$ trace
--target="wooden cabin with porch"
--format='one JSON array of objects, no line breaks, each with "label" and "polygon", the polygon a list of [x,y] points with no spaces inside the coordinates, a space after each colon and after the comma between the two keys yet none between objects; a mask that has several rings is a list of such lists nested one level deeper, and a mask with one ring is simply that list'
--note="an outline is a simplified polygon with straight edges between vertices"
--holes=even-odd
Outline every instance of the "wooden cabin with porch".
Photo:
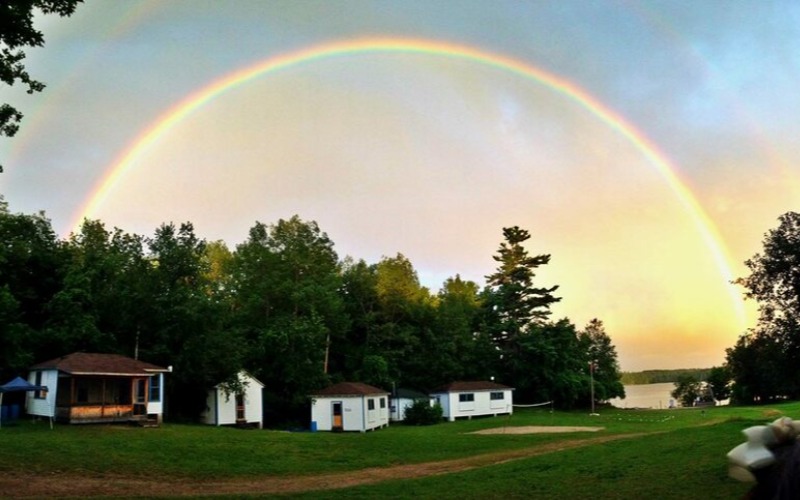
[{"label": "wooden cabin with porch", "polygon": [[102,423],[127,422],[159,425],[163,419],[164,375],[168,369],[120,355],[78,352],[31,366],[28,382],[40,386],[47,386],[49,390],[29,393],[26,402],[27,414],[51,418],[64,423]]}]

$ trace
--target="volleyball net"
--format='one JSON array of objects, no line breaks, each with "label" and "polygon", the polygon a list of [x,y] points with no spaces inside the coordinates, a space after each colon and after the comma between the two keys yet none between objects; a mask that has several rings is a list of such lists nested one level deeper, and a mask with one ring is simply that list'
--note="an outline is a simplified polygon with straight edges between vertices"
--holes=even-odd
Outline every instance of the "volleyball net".
[{"label": "volleyball net", "polygon": [[547,402],[532,404],[531,404],[522,405],[516,404],[511,405],[515,408],[530,408],[546,406],[551,406],[553,405],[553,401],[547,401]]}]

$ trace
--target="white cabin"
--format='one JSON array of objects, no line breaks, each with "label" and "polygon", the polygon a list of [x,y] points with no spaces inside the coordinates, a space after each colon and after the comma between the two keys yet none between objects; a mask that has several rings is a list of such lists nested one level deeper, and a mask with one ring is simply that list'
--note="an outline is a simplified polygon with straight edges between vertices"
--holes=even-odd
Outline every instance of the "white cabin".
[{"label": "white cabin", "polygon": [[426,394],[409,389],[399,388],[391,395],[390,402],[390,421],[401,421],[405,420],[405,416],[406,410],[419,400],[425,401],[432,406],[435,404],[435,399]]},{"label": "white cabin", "polygon": [[438,388],[430,393],[442,408],[444,418],[453,421],[458,418],[471,418],[475,416],[494,416],[513,413],[513,388],[490,381],[468,381],[464,382],[454,382]]},{"label": "white cabin", "polygon": [[263,427],[263,391],[264,385],[258,380],[247,372],[243,370],[238,373],[239,382],[243,388],[243,392],[232,392],[223,384],[219,384],[208,393],[206,404],[206,409],[201,415],[202,422],[211,425],[221,426],[226,425],[251,426]]},{"label": "white cabin", "polygon": [[343,382],[328,387],[310,395],[312,399],[311,406],[311,429],[322,431],[353,431],[364,432],[388,426],[389,422],[388,392],[366,384],[350,382]]}]

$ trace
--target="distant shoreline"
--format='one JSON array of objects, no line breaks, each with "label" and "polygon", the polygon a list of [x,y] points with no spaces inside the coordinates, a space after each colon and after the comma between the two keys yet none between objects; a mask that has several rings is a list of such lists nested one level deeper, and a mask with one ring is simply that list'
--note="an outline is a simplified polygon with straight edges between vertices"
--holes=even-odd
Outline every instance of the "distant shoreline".
[{"label": "distant shoreline", "polygon": [[648,370],[636,372],[621,372],[621,382],[625,385],[642,385],[658,383],[674,383],[682,376],[691,376],[701,381],[706,379],[712,368],[686,368],[688,369],[656,370]]}]

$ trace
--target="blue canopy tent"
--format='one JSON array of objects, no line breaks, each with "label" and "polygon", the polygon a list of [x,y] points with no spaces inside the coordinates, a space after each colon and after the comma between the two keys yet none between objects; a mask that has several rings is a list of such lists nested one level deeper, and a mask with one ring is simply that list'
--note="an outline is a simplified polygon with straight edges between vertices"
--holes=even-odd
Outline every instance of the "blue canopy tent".
[{"label": "blue canopy tent", "polygon": [[[0,406],[2,406],[2,401],[4,393],[8,392],[33,391],[48,391],[46,386],[33,385],[21,377],[17,377],[6,384],[0,386]],[[0,426],[2,425],[0,420]]]}]

